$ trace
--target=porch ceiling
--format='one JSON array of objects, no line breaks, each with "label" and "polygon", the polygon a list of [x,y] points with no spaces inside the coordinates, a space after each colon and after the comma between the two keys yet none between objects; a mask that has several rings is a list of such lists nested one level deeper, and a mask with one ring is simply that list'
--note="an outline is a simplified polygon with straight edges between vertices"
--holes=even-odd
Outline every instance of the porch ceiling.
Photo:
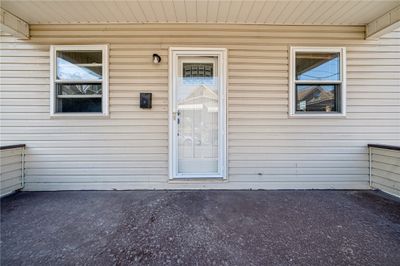
[{"label": "porch ceiling", "polygon": [[399,5],[400,1],[386,0],[379,1],[363,0],[335,1],[310,0],[290,1],[250,0],[116,0],[91,1],[87,0],[82,1],[70,0],[53,1],[45,0],[1,0],[1,7],[20,18],[31,24],[57,24],[80,23],[226,23],[249,24],[314,25],[365,25]]}]

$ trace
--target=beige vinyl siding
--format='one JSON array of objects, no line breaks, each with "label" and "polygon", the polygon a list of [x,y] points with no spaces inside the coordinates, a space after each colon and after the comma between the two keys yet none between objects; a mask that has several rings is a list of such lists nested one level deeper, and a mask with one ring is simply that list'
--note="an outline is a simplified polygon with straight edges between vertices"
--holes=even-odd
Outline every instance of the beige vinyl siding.
[{"label": "beige vinyl siding", "polygon": [[[3,144],[26,143],[26,190],[66,189],[151,189],[198,188],[241,189],[306,188],[368,188],[369,173],[367,143],[400,144],[400,60],[399,56],[400,32],[394,32],[377,41],[365,41],[363,27],[276,26],[175,24],[116,25],[33,25],[30,41],[19,41],[10,36],[2,36],[1,53],[1,136]],[[168,47],[188,47],[216,47],[228,49],[228,182],[196,181],[186,182],[168,181]],[[49,119],[49,44],[99,44],[110,43],[110,119]],[[338,46],[347,48],[347,118],[288,118],[288,50],[290,45],[303,46]],[[153,92],[153,108],[145,111],[139,108],[139,92]],[[158,66],[152,63],[152,53],[159,53],[163,61]]]},{"label": "beige vinyl siding", "polygon": [[24,148],[15,148],[9,149],[1,150],[0,155],[0,196],[6,195],[14,191],[22,188],[23,184],[23,156]]},{"label": "beige vinyl siding", "polygon": [[393,195],[400,196],[400,151],[391,150],[372,147],[371,150],[371,186],[374,188],[380,189]]}]

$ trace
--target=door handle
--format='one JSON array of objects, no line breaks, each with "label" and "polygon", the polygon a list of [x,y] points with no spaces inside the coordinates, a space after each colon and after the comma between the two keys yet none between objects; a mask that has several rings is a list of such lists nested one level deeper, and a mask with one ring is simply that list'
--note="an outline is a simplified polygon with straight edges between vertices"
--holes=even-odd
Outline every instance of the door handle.
[{"label": "door handle", "polygon": [[[180,123],[180,120],[179,115],[180,117],[180,112],[178,111],[176,112],[172,112],[173,118],[175,121],[176,119],[177,125],[181,124]],[[176,131],[177,136],[180,136],[179,127],[178,127],[177,132]]]},{"label": "door handle", "polygon": [[176,111],[178,112],[172,112],[173,118],[175,120],[179,120],[180,112],[181,111]]}]

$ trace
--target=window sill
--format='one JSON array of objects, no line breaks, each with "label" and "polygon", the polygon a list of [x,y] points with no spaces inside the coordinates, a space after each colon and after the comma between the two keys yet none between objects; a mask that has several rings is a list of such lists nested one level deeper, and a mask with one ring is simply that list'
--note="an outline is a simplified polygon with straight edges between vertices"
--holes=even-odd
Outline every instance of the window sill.
[{"label": "window sill", "polygon": [[110,118],[109,114],[99,113],[57,113],[55,114],[51,114],[50,117],[52,119],[85,119],[89,118],[100,119],[108,119]]},{"label": "window sill", "polygon": [[326,118],[346,118],[346,114],[338,113],[329,114],[325,113],[309,113],[301,114],[297,113],[295,114],[289,114],[289,118]]}]

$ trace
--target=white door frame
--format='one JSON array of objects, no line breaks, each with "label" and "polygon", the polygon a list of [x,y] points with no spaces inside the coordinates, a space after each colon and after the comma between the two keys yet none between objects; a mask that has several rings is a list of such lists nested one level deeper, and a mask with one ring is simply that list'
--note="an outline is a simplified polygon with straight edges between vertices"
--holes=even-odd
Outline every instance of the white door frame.
[{"label": "white door frame", "polygon": [[[169,50],[169,179],[193,179],[197,180],[200,178],[207,179],[209,178],[226,179],[227,167],[227,137],[226,100],[227,54],[227,50],[224,48],[191,48],[171,47]],[[175,101],[176,97],[175,93],[176,75],[175,71],[178,69],[178,56],[218,56],[218,71],[220,80],[219,103],[219,137],[218,135],[219,141],[218,168],[219,170],[217,175],[197,175],[199,174],[186,175],[178,174],[177,163],[177,137],[176,139],[177,126],[174,115],[177,111]]]}]

